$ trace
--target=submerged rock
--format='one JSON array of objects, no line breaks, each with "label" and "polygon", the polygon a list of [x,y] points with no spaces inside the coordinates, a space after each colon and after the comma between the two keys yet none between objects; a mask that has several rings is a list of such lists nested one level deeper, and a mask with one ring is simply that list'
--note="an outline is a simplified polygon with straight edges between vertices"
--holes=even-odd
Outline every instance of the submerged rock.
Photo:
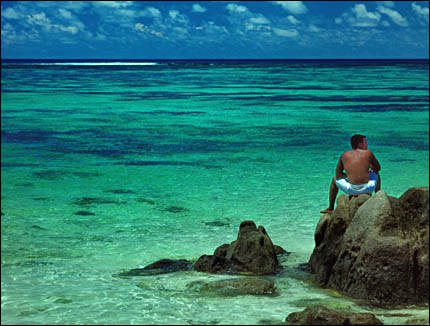
[{"label": "submerged rock", "polygon": [[108,198],[100,197],[80,197],[82,198],[78,198],[71,204],[78,206],[84,207],[88,207],[93,205],[104,204],[117,204],[117,205],[121,204],[125,204],[128,203],[124,201],[120,201]]},{"label": "submerged rock", "polygon": [[136,191],[125,189],[114,189],[110,190],[104,190],[104,192],[107,192],[117,194],[136,194]]},{"label": "submerged rock", "polygon": [[268,295],[270,296],[277,295],[275,285],[273,281],[261,278],[255,277],[247,277],[243,278],[229,279],[222,280],[206,283],[197,281],[192,283],[188,285],[189,288],[198,290],[199,292],[210,295],[234,296],[241,295]]},{"label": "submerged rock", "polygon": [[260,226],[257,228],[254,222],[250,220],[245,220],[240,225],[237,239],[230,244],[225,244],[217,248],[213,255],[204,255],[200,257],[194,265],[194,269],[201,272],[218,273],[228,273],[249,272],[256,275],[262,275],[275,273],[278,266],[277,252],[283,252],[282,248],[275,248],[264,227]]},{"label": "submerged rock", "polygon": [[310,307],[301,312],[294,312],[288,315],[285,320],[287,325],[382,325],[384,324],[371,313],[358,313],[346,312],[329,309],[323,306],[313,306],[315,307]]},{"label": "submerged rock", "polygon": [[184,259],[176,260],[166,259],[162,259],[142,268],[134,269],[117,274],[116,276],[126,277],[129,276],[148,276],[168,273],[180,271],[191,270],[193,265],[194,264]]},{"label": "submerged rock", "polygon": [[201,222],[204,224],[209,226],[222,227],[229,227],[230,225],[231,224],[220,221],[213,221],[209,222]]},{"label": "submerged rock", "polygon": [[399,198],[390,197],[383,191],[379,191],[375,196],[361,195],[350,200],[344,194],[338,198],[337,207],[332,214],[322,216],[315,231],[315,247],[309,262],[312,272],[316,274],[316,279],[319,285],[335,289],[351,297],[368,300],[375,303],[390,304],[428,304],[429,282],[429,187],[411,188]]},{"label": "submerged rock", "polygon": [[78,211],[73,214],[77,215],[86,216],[92,216],[97,214],[91,212],[85,211]]},{"label": "submerged rock", "polygon": [[188,209],[182,207],[174,206],[170,206],[166,208],[165,211],[172,213],[183,213],[188,211]]},{"label": "submerged rock", "polygon": [[155,205],[155,201],[150,199],[144,198],[137,198],[136,201],[146,203],[151,205]]}]

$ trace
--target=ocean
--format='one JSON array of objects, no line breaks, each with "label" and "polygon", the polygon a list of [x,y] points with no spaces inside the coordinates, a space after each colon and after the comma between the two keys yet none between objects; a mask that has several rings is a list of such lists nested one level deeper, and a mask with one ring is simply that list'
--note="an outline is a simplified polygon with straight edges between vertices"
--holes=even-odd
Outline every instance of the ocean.
[{"label": "ocean", "polygon": [[[350,148],[349,141],[353,134],[366,134],[369,147],[381,164],[381,189],[391,196],[400,197],[408,188],[429,185],[429,61],[425,60],[1,60],[1,324],[53,324],[260,325],[281,323],[288,314],[319,304],[355,312],[371,311],[386,324],[417,323],[428,317],[428,308],[411,306],[386,309],[371,306],[315,286],[310,275],[296,268],[308,261],[314,247],[314,231],[321,215],[319,211],[328,207],[328,191],[340,154]],[[193,261],[236,239],[240,223],[249,219],[265,228],[273,243],[292,253],[282,260],[283,270],[276,275],[265,277],[275,282],[278,296],[231,296],[203,293],[193,285],[234,277],[187,271],[138,277],[121,278],[114,275],[123,271],[142,267],[161,259],[185,259]]]}]

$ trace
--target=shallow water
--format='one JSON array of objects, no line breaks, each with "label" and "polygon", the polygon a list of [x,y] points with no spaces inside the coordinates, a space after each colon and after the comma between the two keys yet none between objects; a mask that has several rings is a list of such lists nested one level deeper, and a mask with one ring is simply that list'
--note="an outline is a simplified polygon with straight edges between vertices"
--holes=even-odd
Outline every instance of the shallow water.
[{"label": "shallow water", "polygon": [[[396,311],[371,308],[312,285],[310,276],[294,268],[308,260],[314,247],[313,234],[322,209],[328,206],[328,187],[340,154],[349,148],[349,137],[357,132],[367,136],[369,145],[381,164],[382,189],[392,196],[398,197],[411,187],[429,185],[428,61],[316,62],[261,61],[257,62],[158,62],[136,65],[89,62],[79,65],[66,62],[2,62],[1,135],[2,324],[268,324],[283,321],[288,314],[318,303],[355,311],[372,311],[385,323],[393,324],[428,315],[428,309],[413,307]],[[283,262],[285,269],[275,280],[279,295],[274,297],[251,296],[222,297],[203,295],[189,286],[194,282],[216,280],[228,277],[190,271],[128,279],[113,277],[120,271],[144,266],[162,258],[196,260],[201,254],[211,254],[217,246],[235,240],[240,222],[249,218],[265,227],[273,242],[293,253]],[[393,313],[412,316],[386,316]]]}]

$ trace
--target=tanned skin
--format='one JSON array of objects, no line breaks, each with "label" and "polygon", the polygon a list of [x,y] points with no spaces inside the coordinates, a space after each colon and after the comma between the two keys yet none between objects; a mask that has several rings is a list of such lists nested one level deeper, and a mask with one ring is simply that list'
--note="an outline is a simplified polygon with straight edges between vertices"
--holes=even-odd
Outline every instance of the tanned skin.
[{"label": "tanned skin", "polygon": [[375,189],[375,193],[379,191],[381,187],[379,172],[381,168],[378,161],[374,155],[368,148],[367,142],[366,138],[363,138],[363,142],[359,143],[357,148],[352,150],[347,151],[342,154],[338,162],[336,169],[336,175],[332,180],[330,187],[329,198],[329,207],[326,209],[319,212],[323,214],[330,214],[334,210],[335,200],[339,190],[335,182],[338,178],[348,178],[349,183],[356,185],[364,184],[368,182],[370,178],[369,173],[370,170],[374,172],[378,175],[378,181]]}]

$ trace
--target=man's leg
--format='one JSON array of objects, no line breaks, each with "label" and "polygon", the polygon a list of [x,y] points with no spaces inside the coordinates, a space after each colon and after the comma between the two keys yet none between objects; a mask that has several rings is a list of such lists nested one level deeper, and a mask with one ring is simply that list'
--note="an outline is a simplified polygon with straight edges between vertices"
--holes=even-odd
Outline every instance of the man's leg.
[{"label": "man's leg", "polygon": [[330,215],[334,209],[335,202],[338,191],[339,190],[336,184],[336,177],[333,177],[330,185],[329,198],[329,207],[326,209],[319,212],[323,214],[329,213]]}]

